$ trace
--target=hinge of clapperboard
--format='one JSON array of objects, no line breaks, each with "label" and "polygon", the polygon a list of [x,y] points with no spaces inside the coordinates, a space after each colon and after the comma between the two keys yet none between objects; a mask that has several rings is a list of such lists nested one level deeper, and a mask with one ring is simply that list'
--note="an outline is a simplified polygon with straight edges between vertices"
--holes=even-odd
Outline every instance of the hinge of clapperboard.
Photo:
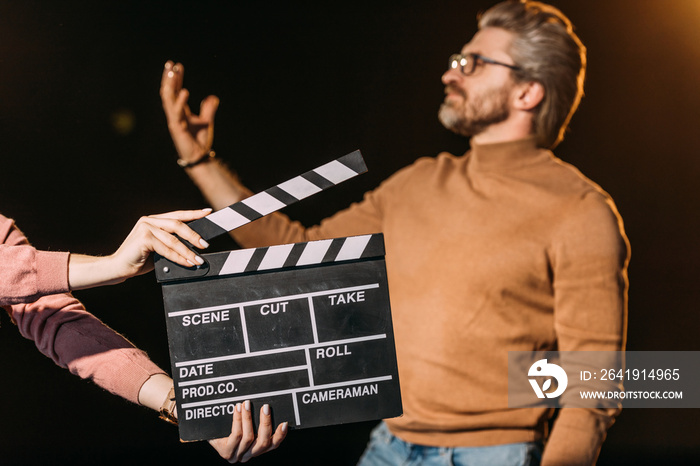
[{"label": "hinge of clapperboard", "polygon": [[[319,192],[366,172],[367,168],[359,150],[353,152],[208,215],[202,218],[188,223],[188,226],[208,241]],[[384,254],[383,234],[375,234],[362,236],[270,247],[268,262],[275,253],[283,253],[277,261],[283,261],[283,266],[297,266],[304,265],[304,254],[316,253],[317,258],[307,263],[333,262],[343,260],[362,259]],[[177,280],[207,277],[227,273],[246,272],[254,269],[254,259],[236,251],[225,253],[201,254],[206,263],[196,268],[186,268],[172,262],[156,254],[155,259],[155,271],[157,280],[161,283]],[[294,249],[301,245],[301,250],[296,255]],[[257,270],[261,270],[258,263]]]}]

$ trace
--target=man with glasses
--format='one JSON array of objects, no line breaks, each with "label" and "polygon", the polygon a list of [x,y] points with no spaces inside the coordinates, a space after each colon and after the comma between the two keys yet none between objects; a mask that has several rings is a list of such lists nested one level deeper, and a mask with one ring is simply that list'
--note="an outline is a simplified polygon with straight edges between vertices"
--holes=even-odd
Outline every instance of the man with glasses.
[{"label": "man with glasses", "polygon": [[[477,34],[450,61],[442,79],[447,93],[438,115],[445,128],[470,138],[470,151],[459,157],[444,152],[433,158],[423,158],[396,173],[357,203],[308,229],[277,212],[233,232],[234,238],[246,248],[379,232],[384,232],[404,415],[381,423],[375,430],[360,465],[396,464],[593,464],[617,411],[563,407],[552,424],[552,410],[545,408],[509,409],[507,393],[508,351],[615,351],[625,347],[628,246],[620,218],[608,194],[549,151],[560,142],[582,95],[586,54],[570,22],[558,9],[535,1],[505,1],[481,15]],[[183,67],[169,62],[163,74],[161,97],[180,162],[214,208],[223,208],[252,194],[210,153],[217,100],[213,95],[203,102],[200,115],[191,114],[186,104],[188,93],[182,87]]]}]

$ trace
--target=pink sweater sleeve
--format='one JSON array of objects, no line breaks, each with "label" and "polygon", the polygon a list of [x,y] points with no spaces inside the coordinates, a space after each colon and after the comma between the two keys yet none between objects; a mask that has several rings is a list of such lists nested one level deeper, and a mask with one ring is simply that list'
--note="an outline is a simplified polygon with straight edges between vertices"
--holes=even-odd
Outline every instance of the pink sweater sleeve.
[{"label": "pink sweater sleeve", "polygon": [[7,309],[23,336],[35,342],[37,348],[60,366],[69,369],[71,373],[93,381],[103,388],[132,402],[138,403],[138,394],[142,385],[151,375],[164,372],[150,360],[144,352],[136,348],[126,339],[105,325],[93,315],[87,312],[79,301],[69,294],[60,294],[42,297],[34,303],[14,305]]},{"label": "pink sweater sleeve", "polygon": [[39,251],[29,245],[28,241],[14,225],[13,221],[1,215],[0,216],[0,306],[36,300],[43,295],[64,292],[68,291],[68,252],[57,252]]},{"label": "pink sweater sleeve", "polygon": [[92,380],[103,388],[132,402],[138,403],[138,394],[142,385],[151,375],[164,372],[148,359],[147,355],[84,309],[83,305],[70,294],[51,294],[41,297],[40,295],[67,289],[67,254],[61,259],[59,253],[42,253],[30,247],[27,240],[14,226],[11,220],[0,216],[0,267],[0,302],[6,309],[24,337],[34,341],[38,349],[60,366],[83,378]]}]

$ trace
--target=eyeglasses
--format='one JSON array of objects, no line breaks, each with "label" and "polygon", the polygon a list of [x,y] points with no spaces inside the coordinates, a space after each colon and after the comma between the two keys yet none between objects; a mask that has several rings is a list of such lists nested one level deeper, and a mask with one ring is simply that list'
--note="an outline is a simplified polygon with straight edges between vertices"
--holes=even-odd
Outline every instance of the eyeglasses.
[{"label": "eyeglasses", "polygon": [[515,70],[521,70],[521,68],[517,66],[504,63],[473,53],[463,55],[461,54],[454,54],[449,57],[449,69],[459,69],[463,75],[469,75],[473,74],[479,62],[503,66]]}]

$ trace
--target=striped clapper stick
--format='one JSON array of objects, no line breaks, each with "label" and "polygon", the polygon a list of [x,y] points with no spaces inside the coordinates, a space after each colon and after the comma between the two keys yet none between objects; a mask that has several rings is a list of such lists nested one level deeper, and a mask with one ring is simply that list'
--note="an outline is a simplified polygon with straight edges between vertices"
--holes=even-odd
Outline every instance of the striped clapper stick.
[{"label": "striped clapper stick", "polygon": [[250,197],[198,220],[190,222],[189,226],[207,240],[228,232],[316,193],[331,187],[367,171],[365,163],[359,150],[344,156]]},{"label": "striped clapper stick", "polygon": [[[270,404],[275,425],[287,421],[292,429],[313,427],[399,416],[402,410],[387,281],[383,234],[367,235],[205,254],[206,265],[198,268],[183,268],[161,258],[156,260],[156,276],[162,287],[181,439],[185,442],[229,436],[235,404],[250,400],[256,426],[260,406]],[[251,204],[259,215],[264,215],[259,203]],[[244,217],[250,222],[252,215],[249,211]],[[288,184],[278,186],[287,193]],[[295,199],[306,197],[297,192]],[[231,207],[237,214],[243,209]],[[282,196],[269,194],[278,200]],[[319,175],[328,180],[330,175]]]}]

